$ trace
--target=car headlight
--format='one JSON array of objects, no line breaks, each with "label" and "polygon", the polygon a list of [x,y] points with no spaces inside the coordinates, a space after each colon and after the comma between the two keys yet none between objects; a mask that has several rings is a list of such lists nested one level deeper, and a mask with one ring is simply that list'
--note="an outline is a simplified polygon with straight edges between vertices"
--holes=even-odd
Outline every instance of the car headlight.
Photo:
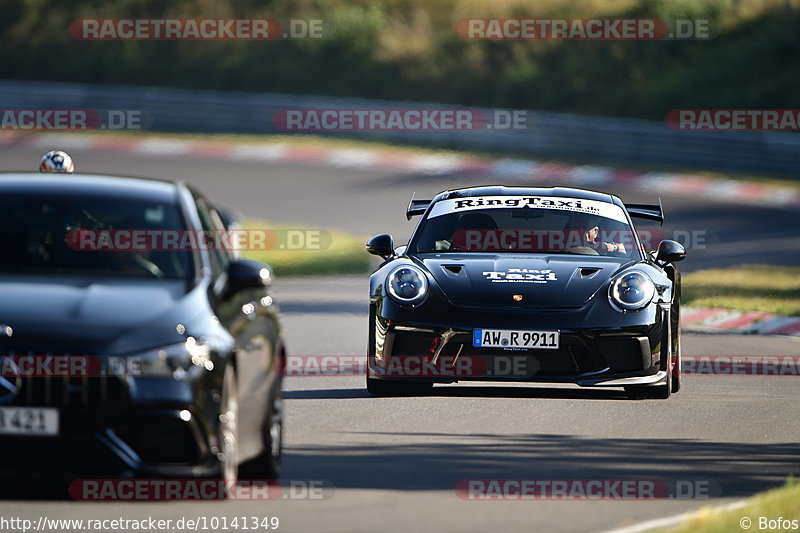
[{"label": "car headlight", "polygon": [[613,281],[609,290],[609,297],[613,305],[623,310],[633,310],[642,308],[650,303],[655,293],[655,286],[652,280],[645,273],[638,271],[630,271],[620,276]]},{"label": "car headlight", "polygon": [[179,380],[184,373],[194,366],[199,366],[209,371],[214,369],[214,364],[211,360],[211,350],[203,338],[199,340],[190,336],[182,343],[167,346],[124,357],[124,368],[112,368],[120,362],[110,364],[112,373],[119,372],[138,377],[172,377]]},{"label": "car headlight", "polygon": [[428,291],[428,282],[424,272],[420,269],[411,265],[403,265],[392,270],[387,277],[386,282],[387,289],[390,296],[401,304],[412,305],[419,303],[424,299]]}]

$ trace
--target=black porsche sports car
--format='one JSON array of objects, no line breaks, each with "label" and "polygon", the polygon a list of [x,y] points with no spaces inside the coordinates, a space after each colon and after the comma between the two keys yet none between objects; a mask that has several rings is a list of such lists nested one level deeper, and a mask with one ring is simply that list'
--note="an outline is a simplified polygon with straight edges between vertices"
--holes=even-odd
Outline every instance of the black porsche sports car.
[{"label": "black porsche sports car", "polygon": [[371,276],[367,387],[375,395],[422,393],[434,384],[465,380],[559,382],[590,386],[624,387],[630,397],[669,397],[681,385],[680,324],[680,273],[674,263],[687,255],[681,243],[663,239],[655,252],[646,251],[634,229],[631,217],[663,222],[662,205],[625,204],[614,195],[580,189],[487,186],[444,191],[431,200],[411,199],[406,216],[423,215],[408,244],[395,249],[391,235],[376,235],[367,245],[367,251],[386,259]]},{"label": "black porsche sports car", "polygon": [[238,258],[230,248],[213,246],[147,246],[104,249],[76,246],[84,237],[117,239],[124,232],[142,235],[221,235],[232,220],[185,183],[111,176],[67,174],[0,173],[0,217],[4,238],[0,268],[0,470],[5,477],[70,479],[131,477],[234,480],[238,477],[275,479],[281,454],[282,417],[281,368],[285,355],[276,303],[270,295],[271,270],[266,264]]}]

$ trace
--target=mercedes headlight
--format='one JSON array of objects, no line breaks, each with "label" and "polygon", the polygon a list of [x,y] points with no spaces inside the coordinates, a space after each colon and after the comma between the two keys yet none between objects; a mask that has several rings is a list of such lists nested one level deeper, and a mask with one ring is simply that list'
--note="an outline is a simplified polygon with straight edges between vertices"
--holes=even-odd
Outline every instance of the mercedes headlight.
[{"label": "mercedes headlight", "polygon": [[124,357],[120,360],[109,361],[109,373],[120,373],[140,377],[171,377],[175,379],[181,379],[185,373],[195,365],[209,371],[214,369],[214,364],[211,360],[211,349],[206,343],[204,337],[198,340],[190,336],[183,342]]},{"label": "mercedes headlight", "polygon": [[645,273],[638,271],[630,271],[618,277],[612,283],[609,290],[609,299],[613,305],[622,310],[632,310],[641,309],[651,302],[655,293],[655,286],[652,280]]},{"label": "mercedes headlight", "polygon": [[414,305],[419,303],[426,297],[428,290],[428,282],[424,272],[420,269],[412,265],[403,265],[392,270],[387,277],[386,282],[387,291],[391,297],[401,304],[410,305]]}]

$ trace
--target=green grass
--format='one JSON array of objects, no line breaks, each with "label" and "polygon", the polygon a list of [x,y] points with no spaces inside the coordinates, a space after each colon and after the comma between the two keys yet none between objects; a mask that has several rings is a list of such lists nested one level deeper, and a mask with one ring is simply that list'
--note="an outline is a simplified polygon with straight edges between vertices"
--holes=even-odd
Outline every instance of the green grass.
[{"label": "green grass", "polygon": [[800,316],[800,267],[783,267],[763,265],[744,265],[736,268],[704,270],[685,275],[683,279],[682,304],[687,306],[704,307],[713,307],[746,311],[762,311],[781,315]]},{"label": "green grass", "polygon": [[242,224],[245,229],[266,229],[276,231],[279,236],[286,230],[321,230],[318,249],[281,249],[277,247],[270,250],[247,250],[242,252],[243,257],[269,263],[277,276],[284,276],[346,274],[366,273],[370,270],[371,258],[365,249],[366,238],[339,231],[332,231],[295,224],[279,224],[256,219],[247,219]]},{"label": "green grass", "polygon": [[[763,531],[796,530],[797,528],[783,529],[759,528],[759,517],[764,517],[771,521],[780,517],[784,520],[800,520],[800,484],[792,479],[783,487],[761,493],[750,499],[745,507],[732,510],[723,511],[707,508],[702,509],[698,516],[686,522],[677,529],[668,530],[672,533],[727,533],[747,531]],[[740,522],[746,516],[751,522],[749,529],[742,528]]]}]

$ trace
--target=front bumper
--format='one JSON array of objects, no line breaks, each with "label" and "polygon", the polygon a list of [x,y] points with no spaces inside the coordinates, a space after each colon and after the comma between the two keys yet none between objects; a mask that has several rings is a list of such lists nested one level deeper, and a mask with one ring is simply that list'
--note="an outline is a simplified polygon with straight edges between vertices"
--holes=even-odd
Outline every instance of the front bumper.
[{"label": "front bumper", "polygon": [[0,456],[0,477],[69,479],[97,477],[126,478],[130,477],[177,478],[212,477],[219,473],[220,463],[217,457],[216,426],[217,420],[199,407],[213,402],[210,389],[194,380],[177,381],[170,378],[141,378],[105,376],[85,378],[25,378],[18,396],[4,405],[19,407],[45,407],[59,409],[59,434],[55,436],[18,436],[0,435],[0,446],[4,451]]},{"label": "front bumper", "polygon": [[655,324],[623,328],[579,329],[560,329],[559,349],[522,349],[480,348],[472,346],[473,330],[433,327],[420,324],[399,323],[376,317],[373,337],[374,341],[369,358],[369,371],[372,378],[450,383],[460,381],[513,381],[573,383],[583,386],[603,386],[618,387],[661,383],[666,379],[661,353],[662,321],[657,319]]}]

